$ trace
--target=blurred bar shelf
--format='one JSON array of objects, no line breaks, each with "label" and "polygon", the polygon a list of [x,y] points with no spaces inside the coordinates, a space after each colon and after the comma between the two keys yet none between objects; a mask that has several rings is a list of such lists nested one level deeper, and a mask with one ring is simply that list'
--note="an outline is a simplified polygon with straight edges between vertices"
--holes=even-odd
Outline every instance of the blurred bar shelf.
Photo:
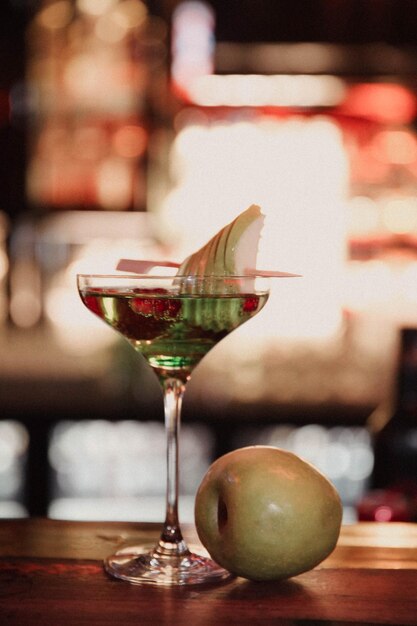
[{"label": "blurred bar shelf", "polygon": [[[48,453],[51,431],[56,424],[63,421],[102,420],[131,420],[163,422],[162,404],[159,400],[159,390],[153,374],[140,359],[133,355],[133,360],[120,366],[120,359],[125,359],[124,342],[98,354],[76,356],[65,351],[48,328],[39,327],[31,330],[3,329],[0,335],[0,349],[3,356],[0,366],[0,404],[2,408],[2,419],[18,421],[27,429],[29,440],[26,465],[26,483],[25,504],[30,515],[46,515],[50,501],[51,480]],[[375,406],[371,404],[316,403],[312,405],[290,404],[262,400],[250,401],[240,400],[238,396],[232,400],[203,393],[199,382],[207,378],[196,374],[189,395],[184,404],[184,423],[203,423],[210,429],[214,438],[214,457],[219,456],[236,446],[236,434],[249,429],[258,429],[283,423],[301,426],[312,423],[328,426],[346,425],[351,426],[364,426]]]}]

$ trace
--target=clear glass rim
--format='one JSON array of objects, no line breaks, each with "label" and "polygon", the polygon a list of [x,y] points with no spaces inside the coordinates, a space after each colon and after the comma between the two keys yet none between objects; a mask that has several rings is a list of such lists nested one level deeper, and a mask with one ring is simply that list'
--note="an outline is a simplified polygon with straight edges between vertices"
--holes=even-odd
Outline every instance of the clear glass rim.
[{"label": "clear glass rim", "polygon": [[[146,279],[161,280],[177,279],[200,280],[198,281],[207,280],[243,280],[243,279],[247,280],[257,278],[261,278],[269,281],[271,277],[255,273],[243,275],[231,275],[227,274],[223,275],[217,275],[213,274],[207,275],[177,274],[118,274],[106,273],[102,274],[96,273],[77,273],[77,279],[125,279],[123,280],[132,279],[130,280],[138,279],[142,280]],[[278,278],[282,278],[279,275]]]}]

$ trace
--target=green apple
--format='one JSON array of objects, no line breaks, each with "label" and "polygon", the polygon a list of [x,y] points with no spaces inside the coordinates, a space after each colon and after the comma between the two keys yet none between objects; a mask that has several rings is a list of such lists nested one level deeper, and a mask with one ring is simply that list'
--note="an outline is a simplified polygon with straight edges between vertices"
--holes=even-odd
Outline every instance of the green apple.
[{"label": "green apple", "polygon": [[254,270],[256,266],[256,260],[260,235],[263,225],[264,217],[259,206],[253,204],[239,215],[233,221],[224,227],[201,248],[183,261],[178,270],[179,275],[207,276],[244,275],[250,270]]},{"label": "green apple", "polygon": [[[220,277],[229,276],[245,276],[249,269],[255,270],[260,234],[264,219],[259,206],[253,204],[230,223],[224,227],[200,249],[185,259],[178,269],[177,276],[198,277],[196,282],[181,277],[181,291],[192,294],[202,292],[209,294],[214,292],[219,293],[231,293],[243,290],[249,291],[253,289],[254,279],[237,279],[233,281],[223,281]],[[226,329],[230,330],[236,327],[242,322],[241,315],[241,302],[232,299],[223,303],[219,311],[218,301],[207,298],[201,301],[192,299],[183,301],[183,314],[190,323],[203,327],[218,330]]]},{"label": "green apple", "polygon": [[332,552],[338,540],[342,517],[342,505],[337,491],[327,478],[310,464],[294,454],[271,446],[251,446],[233,451],[217,459],[206,473],[196,494],[195,507],[195,522],[198,535],[202,543],[216,562],[234,574],[253,580],[277,580],[291,577],[313,568]]}]

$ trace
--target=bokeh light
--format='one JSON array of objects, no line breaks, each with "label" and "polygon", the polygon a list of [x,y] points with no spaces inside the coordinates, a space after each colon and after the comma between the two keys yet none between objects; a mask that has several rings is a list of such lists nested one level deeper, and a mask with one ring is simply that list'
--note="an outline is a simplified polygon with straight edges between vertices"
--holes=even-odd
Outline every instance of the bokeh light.
[{"label": "bokeh light", "polygon": [[117,4],[118,0],[76,0],[76,5],[79,11],[94,16],[98,16],[104,14]]},{"label": "bokeh light", "polygon": [[137,158],[143,155],[147,146],[147,133],[142,127],[135,125],[125,125],[120,128],[114,133],[112,142],[115,152],[119,155],[126,158]]},{"label": "bokeh light", "polygon": [[351,87],[343,104],[342,110],[354,116],[368,118],[385,124],[396,123],[410,123],[416,115],[417,109],[417,99],[413,92],[407,87],[403,85],[395,83],[358,83]]},{"label": "bokeh light", "polygon": [[40,25],[49,30],[53,30],[62,29],[68,26],[72,19],[74,10],[72,4],[69,0],[58,0],[46,6],[37,14],[36,22]]}]

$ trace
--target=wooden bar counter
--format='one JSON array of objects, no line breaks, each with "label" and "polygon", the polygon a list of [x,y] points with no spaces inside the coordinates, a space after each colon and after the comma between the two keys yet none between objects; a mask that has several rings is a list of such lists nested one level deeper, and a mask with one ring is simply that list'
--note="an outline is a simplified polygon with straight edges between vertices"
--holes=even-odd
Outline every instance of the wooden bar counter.
[{"label": "wooden bar counter", "polygon": [[[343,527],[337,548],[321,565],[309,572],[283,582],[256,583],[237,578],[217,586],[197,586],[186,588],[158,588],[132,585],[108,578],[102,567],[102,559],[126,539],[134,537],[149,541],[158,538],[160,526],[151,524],[70,522],[33,518],[0,522],[0,626],[67,626],[144,625],[229,626],[343,624],[400,624],[417,625],[417,524],[360,523]],[[193,529],[185,527],[185,534],[190,543],[196,540]]]}]

